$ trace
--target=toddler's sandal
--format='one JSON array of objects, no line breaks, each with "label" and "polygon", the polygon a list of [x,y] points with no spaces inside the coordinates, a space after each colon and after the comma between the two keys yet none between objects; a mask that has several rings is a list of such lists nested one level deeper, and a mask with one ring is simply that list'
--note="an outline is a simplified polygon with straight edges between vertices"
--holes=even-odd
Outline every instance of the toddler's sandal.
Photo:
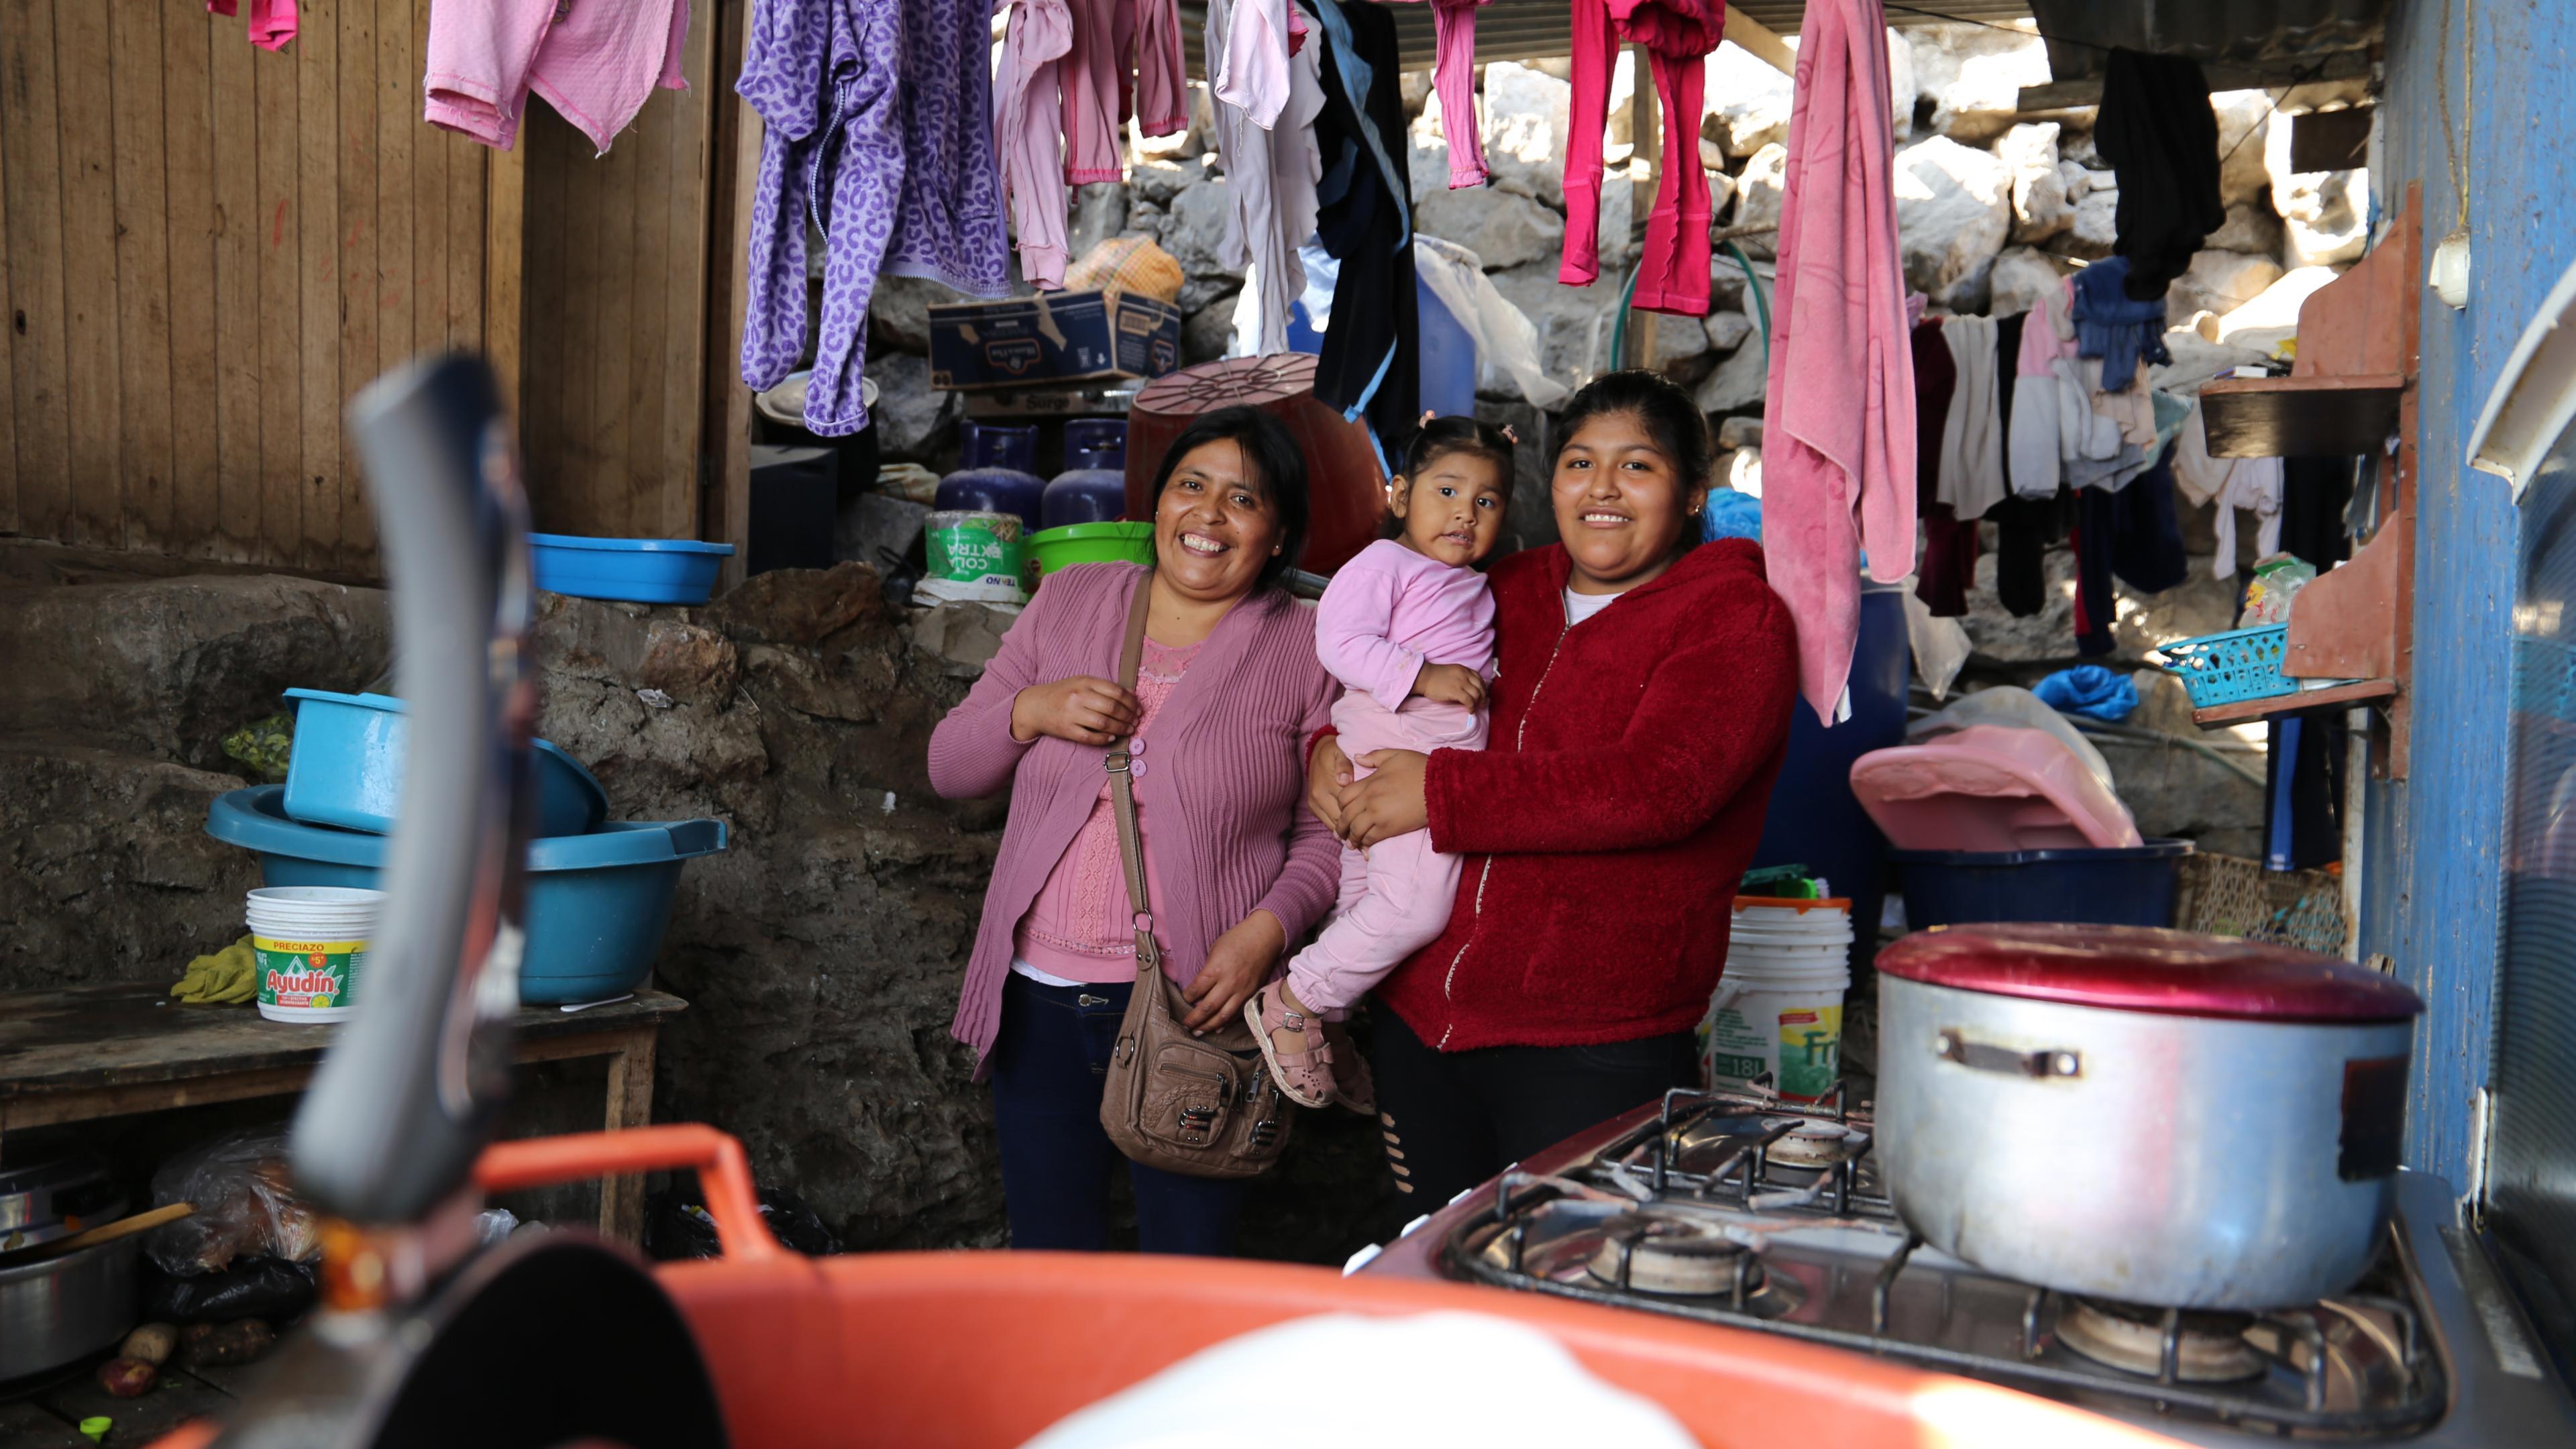
[{"label": "toddler's sandal", "polygon": [[[1252,1031],[1274,1080],[1291,1100],[1311,1108],[1322,1108],[1335,1099],[1333,1049],[1322,1033],[1320,1017],[1288,1009],[1277,982],[1260,988],[1243,1008],[1244,1019]],[[1314,1045],[1303,1051],[1283,1051],[1275,1040],[1275,1033],[1282,1030],[1303,1032]]]}]

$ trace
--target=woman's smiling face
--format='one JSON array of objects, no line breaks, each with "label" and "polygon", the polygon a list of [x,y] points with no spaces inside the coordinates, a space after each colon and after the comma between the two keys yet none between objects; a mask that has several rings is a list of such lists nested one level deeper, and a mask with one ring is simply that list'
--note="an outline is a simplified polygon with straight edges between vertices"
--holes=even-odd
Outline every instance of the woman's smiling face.
[{"label": "woman's smiling face", "polygon": [[1573,564],[1572,583],[1577,592],[1617,592],[1649,581],[1670,566],[1683,533],[1706,494],[1706,480],[1682,479],[1677,462],[1655,441],[1642,419],[1631,413],[1611,412],[1588,417],[1557,454],[1550,492],[1560,536]]},{"label": "woman's smiling face", "polygon": [[1154,519],[1157,569],[1184,597],[1209,602],[1239,598],[1255,587],[1263,567],[1281,545],[1283,528],[1267,482],[1251,467],[1239,443],[1224,439],[1196,447],[1175,466],[1157,500]]}]

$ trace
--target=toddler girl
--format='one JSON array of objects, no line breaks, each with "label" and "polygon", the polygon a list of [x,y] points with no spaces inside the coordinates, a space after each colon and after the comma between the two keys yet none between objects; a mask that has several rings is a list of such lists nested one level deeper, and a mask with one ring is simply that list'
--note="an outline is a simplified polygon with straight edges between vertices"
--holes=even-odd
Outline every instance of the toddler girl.
[{"label": "toddler girl", "polygon": [[[1388,490],[1399,535],[1379,540],[1342,566],[1322,596],[1315,621],[1319,661],[1347,687],[1331,713],[1342,750],[1354,760],[1379,749],[1482,749],[1486,742],[1485,696],[1495,654],[1494,605],[1484,576],[1475,568],[1494,550],[1508,498],[1514,440],[1508,432],[1469,418],[1426,416]],[[1445,927],[1460,880],[1459,858],[1434,853],[1428,829],[1386,839],[1365,852],[1344,848],[1337,913],[1312,944],[1290,961],[1285,980],[1263,987],[1243,1008],[1276,1080],[1291,1099],[1317,1108],[1338,1097],[1365,1110],[1360,1062],[1338,1063],[1322,1028]],[[1337,1065],[1351,1080],[1336,1091]]]}]

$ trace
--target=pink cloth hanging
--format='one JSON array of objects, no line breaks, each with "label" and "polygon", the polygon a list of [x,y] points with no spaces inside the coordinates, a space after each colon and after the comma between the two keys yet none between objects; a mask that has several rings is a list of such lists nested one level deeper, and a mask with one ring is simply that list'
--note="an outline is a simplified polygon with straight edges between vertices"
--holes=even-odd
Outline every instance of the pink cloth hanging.
[{"label": "pink cloth hanging", "polygon": [[1433,6],[1435,42],[1435,85],[1450,156],[1449,188],[1460,189],[1483,186],[1490,178],[1481,140],[1481,126],[1476,104],[1476,12],[1487,0],[1415,0]]},{"label": "pink cloth hanging", "polygon": [[1914,385],[1895,212],[1886,30],[1881,0],[1809,0],[1801,30],[1772,305],[1773,339],[1766,385],[1772,442],[1765,450],[1764,536],[1771,580],[1797,624],[1802,695],[1825,723],[1832,724],[1847,680],[1857,633],[1861,550],[1876,581],[1901,581],[1913,568],[1916,525],[1916,439]]},{"label": "pink cloth hanging", "polygon": [[689,12],[687,0],[596,0],[567,6],[556,0],[437,0],[432,8],[426,49],[424,120],[502,150],[513,148],[528,93],[533,90],[605,154],[614,138],[631,123],[655,88],[686,89],[682,68]]},{"label": "pink cloth hanging", "polygon": [[[296,0],[250,0],[250,12],[246,27],[249,41],[255,46],[274,52],[281,50],[297,36],[299,21]],[[208,0],[207,13],[231,16],[238,14],[238,0]]]},{"label": "pink cloth hanging", "polygon": [[1647,226],[1632,306],[1700,318],[1709,311],[1711,194],[1696,149],[1703,106],[1705,57],[1720,45],[1724,21],[1723,0],[1573,0],[1571,19],[1573,66],[1568,152],[1565,171],[1566,225],[1559,281],[1568,286],[1587,286],[1598,277],[1598,216],[1610,76],[1620,41],[1634,41],[1647,50],[1653,82],[1661,99],[1664,134],[1671,139]]}]

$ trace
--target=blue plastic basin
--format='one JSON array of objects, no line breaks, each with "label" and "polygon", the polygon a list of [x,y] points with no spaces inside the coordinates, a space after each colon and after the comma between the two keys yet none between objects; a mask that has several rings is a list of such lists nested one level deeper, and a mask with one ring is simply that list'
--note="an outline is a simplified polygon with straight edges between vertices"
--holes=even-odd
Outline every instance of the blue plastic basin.
[{"label": "blue plastic basin", "polygon": [[[284,692],[296,705],[297,719],[282,807],[290,820],[383,834],[391,831],[398,812],[406,734],[404,702],[384,695],[342,694],[298,688]],[[538,836],[582,835],[598,829],[607,816],[604,787],[581,764],[552,743],[536,741],[534,768],[538,797]]]},{"label": "blue plastic basin", "polygon": [[545,591],[609,601],[694,605],[707,602],[723,560],[734,552],[732,545],[673,539],[612,539],[538,533],[530,535],[535,586]]},{"label": "blue plastic basin", "polygon": [[[725,849],[727,827],[716,819],[674,822],[611,822],[594,833],[540,838],[529,845],[525,922],[527,941],[520,973],[520,999],[527,1004],[564,1004],[598,1000],[633,990],[649,972],[667,925],[681,868],[688,859]],[[285,816],[282,786],[259,786],[225,793],[210,806],[206,830],[215,838],[258,854],[264,883],[270,886],[322,885],[375,888],[389,840],[383,836],[299,823]]]}]

